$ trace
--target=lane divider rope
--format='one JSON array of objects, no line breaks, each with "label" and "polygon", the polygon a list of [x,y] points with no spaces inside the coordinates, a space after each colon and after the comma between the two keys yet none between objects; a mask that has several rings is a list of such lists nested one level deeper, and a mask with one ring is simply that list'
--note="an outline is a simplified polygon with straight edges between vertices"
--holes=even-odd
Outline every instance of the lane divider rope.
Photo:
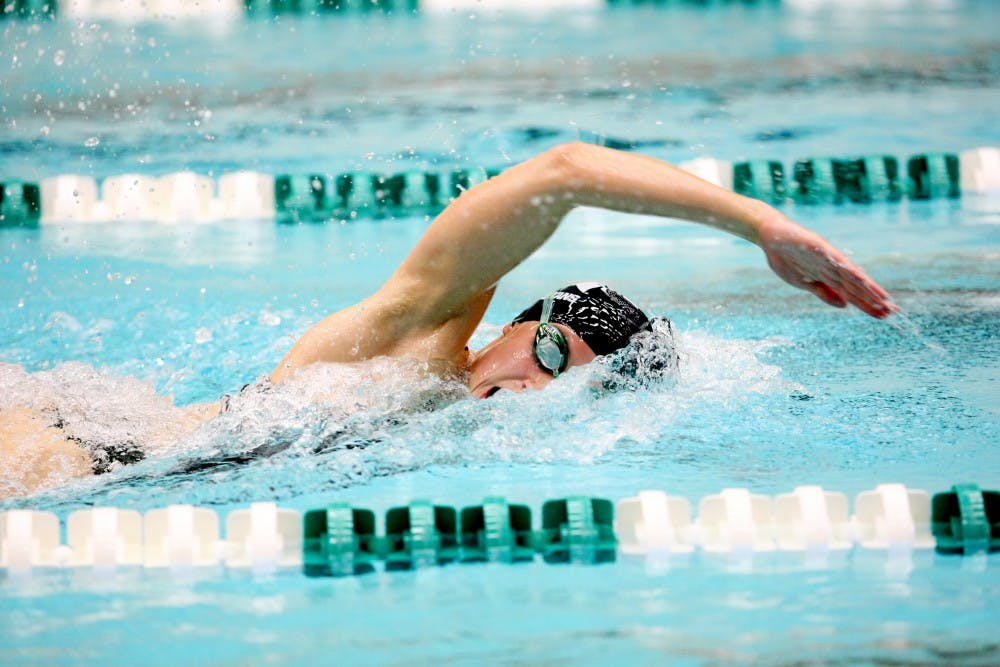
[{"label": "lane divider rope", "polygon": [[462,510],[421,500],[387,510],[379,534],[375,512],[340,502],[302,512],[261,502],[227,513],[224,539],[220,534],[220,517],[214,509],[178,504],[144,512],[106,507],[71,512],[66,521],[66,544],[60,541],[60,520],[51,511],[13,510],[0,513],[0,568],[11,574],[28,573],[38,568],[87,567],[103,570],[132,566],[178,569],[217,566],[263,570],[299,567],[308,576],[343,576],[370,573],[382,566],[386,571],[409,570],[460,562],[529,562],[540,556],[544,562],[594,564],[615,561],[619,555],[661,559],[700,551],[750,558],[755,554],[779,551],[818,556],[859,548],[896,554],[934,548],[940,553],[970,555],[1000,551],[1000,493],[964,483],[934,495],[898,484],[883,484],[857,495],[851,516],[846,495],[806,485],[773,497],[730,488],[701,499],[693,521],[689,500],[659,491],[643,491],[614,505],[607,499],[578,496],[544,502],[537,527],[529,507],[494,496]]},{"label": "lane divider rope", "polygon": [[[503,168],[471,168],[434,171],[407,171],[391,174],[356,172],[333,175],[323,173],[270,175],[249,171],[232,172],[216,179],[186,171],[158,177],[126,173],[105,178],[100,185],[90,176],[61,175],[34,182],[10,181],[0,183],[0,226],[148,220],[166,223],[209,223],[226,220],[271,219],[284,223],[434,215],[466,190],[501,173]],[[918,200],[956,198],[963,194],[1000,192],[1000,147],[982,147],[958,153],[932,153],[913,155],[902,165],[895,157],[882,155],[846,158],[807,158],[794,163],[789,181],[781,161],[757,160],[735,163],[703,158],[680,164],[682,168],[722,187],[776,204],[823,204],[893,202],[905,197]]]},{"label": "lane divider rope", "polygon": [[[85,19],[103,18],[126,22],[175,20],[179,19],[238,18],[265,19],[281,16],[338,16],[405,15],[461,10],[480,11],[539,11],[538,0],[203,0],[197,3],[177,0],[5,0],[0,6],[0,18],[37,19],[52,19],[62,16]],[[713,3],[702,0],[658,0],[652,3],[647,0],[546,0],[544,10],[623,8],[634,6],[653,6],[661,8],[672,6],[703,6],[732,4],[733,0],[717,0]],[[782,0],[742,0],[741,4],[748,7],[767,4],[780,5]]]}]

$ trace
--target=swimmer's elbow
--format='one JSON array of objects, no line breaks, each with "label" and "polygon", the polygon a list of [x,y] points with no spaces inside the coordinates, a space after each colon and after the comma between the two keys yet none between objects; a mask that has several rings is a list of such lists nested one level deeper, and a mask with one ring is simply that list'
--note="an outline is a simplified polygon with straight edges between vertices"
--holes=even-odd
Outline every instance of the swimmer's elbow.
[{"label": "swimmer's elbow", "polygon": [[545,168],[550,174],[555,175],[560,183],[567,185],[578,179],[589,159],[593,159],[592,151],[595,147],[577,140],[553,147],[541,155]]},{"label": "swimmer's elbow", "polygon": [[607,156],[600,153],[606,149],[579,141],[573,141],[556,146],[548,150],[539,157],[544,178],[548,180],[552,192],[574,207],[585,202],[580,199],[581,194],[585,200],[589,190],[593,189],[594,177],[593,169],[595,164],[599,164]]}]

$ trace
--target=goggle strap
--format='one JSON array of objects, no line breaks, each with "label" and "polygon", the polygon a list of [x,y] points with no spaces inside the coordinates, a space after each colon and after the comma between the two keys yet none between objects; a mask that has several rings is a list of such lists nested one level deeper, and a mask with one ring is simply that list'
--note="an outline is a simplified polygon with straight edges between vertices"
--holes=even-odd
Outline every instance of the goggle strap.
[{"label": "goggle strap", "polygon": [[540,324],[548,323],[552,312],[555,295],[554,293],[547,296],[544,301],[540,318]]}]

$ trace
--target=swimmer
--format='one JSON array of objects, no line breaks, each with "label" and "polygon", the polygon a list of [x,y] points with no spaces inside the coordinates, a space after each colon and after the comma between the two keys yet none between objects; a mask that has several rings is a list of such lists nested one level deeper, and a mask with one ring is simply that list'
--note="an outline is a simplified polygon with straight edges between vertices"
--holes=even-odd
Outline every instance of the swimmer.
[{"label": "swimmer", "polygon": [[[825,239],[797,225],[766,203],[732,193],[655,159],[582,143],[574,143],[554,148],[466,192],[442,212],[384,286],[367,300],[322,319],[301,337],[271,375],[271,382],[283,382],[304,367],[317,362],[350,362],[378,356],[406,356],[438,362],[444,368],[466,373],[472,395],[484,399],[499,390],[542,389],[566,368],[587,363],[624,346],[646,323],[648,318],[621,296],[604,287],[585,288],[586,312],[570,307],[570,297],[557,292],[548,323],[540,327],[539,303],[504,327],[500,337],[474,353],[466,345],[485,313],[499,280],[542,245],[574,207],[587,206],[688,220],[712,226],[758,244],[777,276],[837,307],[853,305],[875,318],[886,318],[897,309],[886,292]],[[548,361],[539,352],[553,345],[561,350]],[[587,317],[594,318],[584,329],[572,326]]]},{"label": "swimmer", "polygon": [[[635,334],[650,329],[650,320],[640,309],[608,286],[582,282],[542,296],[505,326],[498,338],[475,352],[467,344],[483,317],[500,280],[542,245],[572,209],[583,206],[688,220],[733,234],[759,246],[773,271],[787,283],[808,291],[834,307],[854,306],[874,318],[886,318],[897,310],[885,291],[820,235],[802,228],[765,203],[724,190],[657,159],[582,143],[570,143],[547,151],[463,193],[437,217],[409,255],[376,293],[355,305],[325,317],[302,335],[270,375],[270,383],[286,382],[311,364],[356,362],[383,356],[424,360],[441,374],[464,377],[472,396],[482,399],[501,391],[540,390],[570,369],[624,348]],[[52,414],[16,407],[0,411],[0,456],[25,458],[25,451],[37,452],[26,491],[87,471],[78,453],[83,446],[101,462],[90,467],[99,473],[116,454],[142,458],[125,443],[109,446],[82,445],[61,429]],[[227,407],[227,398],[219,402],[177,409],[178,425],[170,436],[180,438]]]}]

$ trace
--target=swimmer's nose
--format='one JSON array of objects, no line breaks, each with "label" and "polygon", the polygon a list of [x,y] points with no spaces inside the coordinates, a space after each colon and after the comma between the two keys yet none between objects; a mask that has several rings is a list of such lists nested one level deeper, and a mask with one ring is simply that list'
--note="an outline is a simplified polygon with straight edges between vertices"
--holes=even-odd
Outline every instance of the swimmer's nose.
[{"label": "swimmer's nose", "polygon": [[522,380],[508,388],[515,393],[520,393],[526,390],[536,390],[542,388],[545,384],[541,384],[534,380]]}]

